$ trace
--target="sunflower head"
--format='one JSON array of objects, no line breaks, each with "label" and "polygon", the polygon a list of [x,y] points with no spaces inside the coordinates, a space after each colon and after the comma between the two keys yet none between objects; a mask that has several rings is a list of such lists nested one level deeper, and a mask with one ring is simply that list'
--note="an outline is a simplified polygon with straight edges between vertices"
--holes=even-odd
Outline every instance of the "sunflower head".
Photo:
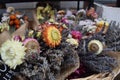
[{"label": "sunflower head", "polygon": [[44,29],[42,34],[44,42],[50,47],[53,48],[59,45],[61,41],[62,36],[61,35],[60,31],[59,30],[56,26],[57,25],[49,25],[45,28]]}]

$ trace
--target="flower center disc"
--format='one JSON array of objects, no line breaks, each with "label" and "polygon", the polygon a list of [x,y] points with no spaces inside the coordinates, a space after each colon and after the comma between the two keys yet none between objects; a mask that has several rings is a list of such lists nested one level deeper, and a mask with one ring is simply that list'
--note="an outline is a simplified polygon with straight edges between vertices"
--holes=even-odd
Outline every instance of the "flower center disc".
[{"label": "flower center disc", "polygon": [[52,30],[51,35],[53,40],[55,40],[59,39],[58,32],[56,30]]},{"label": "flower center disc", "polygon": [[99,50],[99,46],[97,44],[93,43],[90,45],[90,51],[95,52],[97,52]]}]

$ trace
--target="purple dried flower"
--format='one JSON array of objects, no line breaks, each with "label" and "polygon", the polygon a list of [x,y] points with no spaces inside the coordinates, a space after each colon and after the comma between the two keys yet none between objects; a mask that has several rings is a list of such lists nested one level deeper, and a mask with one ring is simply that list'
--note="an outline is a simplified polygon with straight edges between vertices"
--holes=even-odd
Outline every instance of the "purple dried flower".
[{"label": "purple dried flower", "polygon": [[22,41],[22,38],[19,36],[14,36],[14,38],[13,39],[17,41]]}]

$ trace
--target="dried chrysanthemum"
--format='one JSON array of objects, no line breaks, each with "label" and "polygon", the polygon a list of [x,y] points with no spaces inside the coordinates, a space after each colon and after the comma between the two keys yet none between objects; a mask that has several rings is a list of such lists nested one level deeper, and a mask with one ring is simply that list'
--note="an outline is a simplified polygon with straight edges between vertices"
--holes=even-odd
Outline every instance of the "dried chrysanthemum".
[{"label": "dried chrysanthemum", "polygon": [[7,64],[10,68],[15,69],[17,65],[19,65],[23,63],[23,61],[25,54],[25,47],[21,45],[23,45],[21,42],[13,40],[8,40],[4,43],[3,43],[0,49],[0,52],[2,60],[6,63],[4,64]]},{"label": "dried chrysanthemum", "polygon": [[50,47],[54,48],[55,47],[59,45],[61,41],[62,36],[61,35],[60,31],[57,29],[55,25],[50,25],[48,26],[44,29],[42,34],[44,42]]}]

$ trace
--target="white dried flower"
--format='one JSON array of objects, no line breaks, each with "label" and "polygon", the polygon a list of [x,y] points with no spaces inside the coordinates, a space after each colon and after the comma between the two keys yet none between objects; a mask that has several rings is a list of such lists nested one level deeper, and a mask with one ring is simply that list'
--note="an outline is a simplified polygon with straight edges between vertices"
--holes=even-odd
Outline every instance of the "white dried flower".
[{"label": "white dried flower", "polygon": [[8,16],[3,16],[1,22],[7,22],[9,18]]},{"label": "white dried flower", "polygon": [[82,12],[85,16],[86,12],[84,9],[80,9],[82,10],[77,10],[79,11],[75,14],[77,15],[81,14]]},{"label": "white dried flower", "polygon": [[88,26],[83,26],[83,31],[86,31],[90,33],[95,33],[97,26],[91,25],[86,25]]},{"label": "white dried flower", "polygon": [[8,40],[4,43],[3,43],[0,49],[0,51],[1,57],[5,64],[9,66],[10,68],[15,69],[17,65],[19,65],[23,63],[23,61],[25,54],[25,47],[21,45],[23,45],[22,42],[17,41],[13,40]]},{"label": "white dried flower", "polygon": [[13,7],[8,7],[6,11],[6,12],[10,13],[15,11],[15,8]]}]

